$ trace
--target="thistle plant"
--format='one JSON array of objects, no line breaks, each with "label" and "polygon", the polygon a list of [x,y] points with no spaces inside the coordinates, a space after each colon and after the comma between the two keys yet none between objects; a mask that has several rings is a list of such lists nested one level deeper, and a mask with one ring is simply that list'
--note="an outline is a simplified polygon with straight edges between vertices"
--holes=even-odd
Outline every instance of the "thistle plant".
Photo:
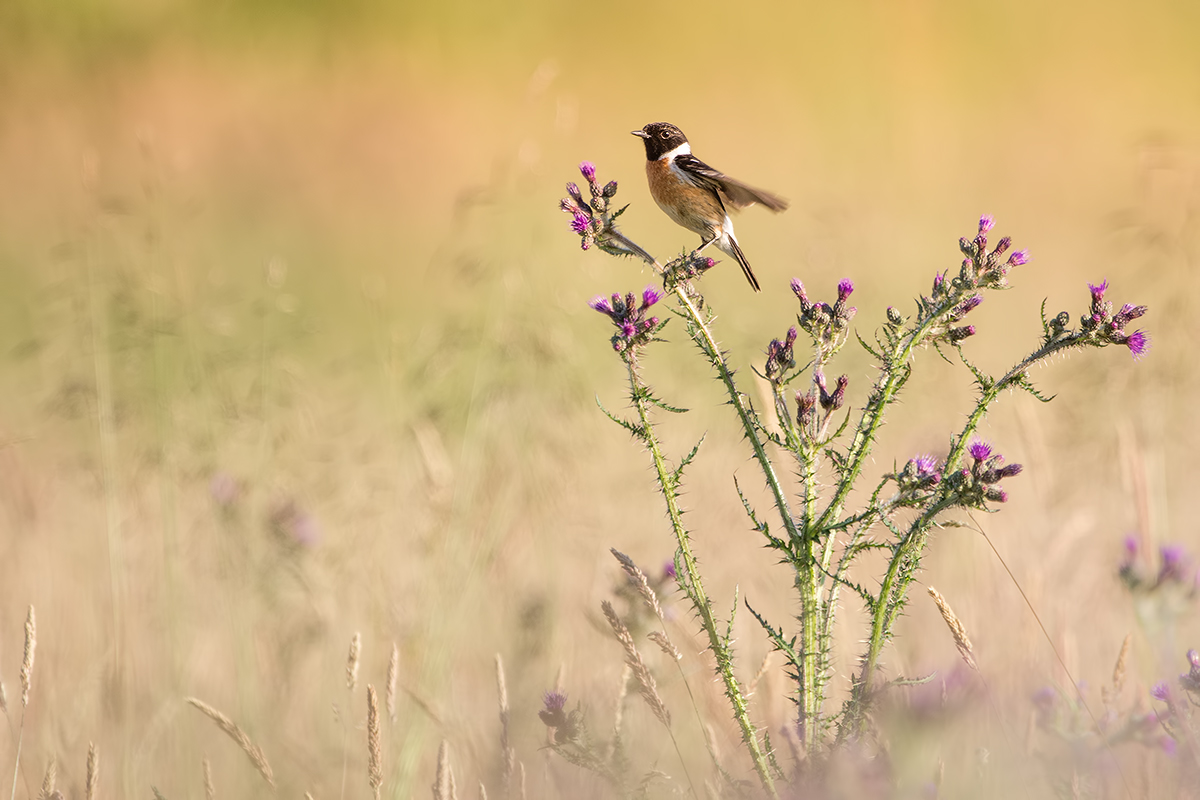
[{"label": "thistle plant", "polygon": [[[750,597],[744,602],[775,649],[784,655],[794,684],[798,735],[807,777],[837,745],[862,741],[869,731],[872,708],[886,684],[880,664],[936,528],[962,524],[965,512],[994,512],[1008,499],[1008,482],[1022,471],[976,435],[991,404],[1006,390],[1022,390],[1047,403],[1029,378],[1031,368],[1065,352],[1120,344],[1139,360],[1150,343],[1144,331],[1127,329],[1147,307],[1109,302],[1107,281],[1089,287],[1089,303],[1074,325],[1067,311],[1048,318],[1043,304],[1041,334],[1032,351],[1001,375],[988,374],[972,362],[966,348],[978,330],[966,320],[987,294],[1007,288],[1011,273],[1031,260],[1027,249],[1014,250],[1007,236],[990,245],[993,217],[980,217],[974,236],[958,241],[963,260],[956,271],[939,272],[908,314],[890,306],[875,333],[867,336],[851,327],[858,310],[849,303],[855,287],[849,278],[839,282],[830,300],[813,299],[799,278],[790,283],[798,304],[795,325],[768,344],[759,374],[768,384],[778,428],[756,408],[715,335],[713,305],[702,295],[697,280],[716,263],[694,250],[663,264],[622,234],[615,226],[617,183],[599,184],[593,164],[579,166],[591,192],[589,201],[573,183],[561,204],[584,248],[643,259],[662,280],[662,287],[596,298],[589,304],[612,323],[611,346],[626,367],[632,420],[604,411],[648,450],[675,541],[676,582],[699,619],[744,745],[766,795],[777,796],[776,781],[787,778],[748,715],[745,691],[734,674],[732,630],[738,599],[724,620],[705,588],[679,501],[685,471],[698,454],[702,441],[674,460],[660,438],[656,418],[662,413],[683,413],[654,393],[643,369],[643,353],[661,341],[669,309],[713,370],[769,491],[770,511],[757,508],[734,481],[751,526],[788,569],[798,611],[794,621],[778,624],[754,610]],[[963,364],[978,393],[963,425],[947,433],[945,454],[904,456],[870,488],[862,485],[889,407],[899,400],[921,353],[931,348]],[[841,591],[856,593],[865,605],[863,647],[848,699],[837,712],[827,708],[826,694],[834,675],[830,654]],[[833,379],[835,358],[852,339],[873,357],[877,372],[869,387],[852,388],[846,374]],[[852,572],[859,555],[879,550],[887,561],[882,574],[868,581]],[[779,458],[799,477],[795,494],[780,480]],[[864,503],[849,505],[853,491],[865,488]]]}]

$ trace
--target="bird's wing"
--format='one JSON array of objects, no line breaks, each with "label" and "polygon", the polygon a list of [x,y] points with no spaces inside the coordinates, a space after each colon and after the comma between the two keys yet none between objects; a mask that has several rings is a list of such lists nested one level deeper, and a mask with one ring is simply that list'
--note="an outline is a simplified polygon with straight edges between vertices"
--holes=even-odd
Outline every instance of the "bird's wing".
[{"label": "bird's wing", "polygon": [[736,209],[759,203],[776,212],[786,210],[789,202],[779,197],[736,180],[707,165],[690,154],[676,156],[674,163],[692,183],[720,193],[722,199],[728,205]]}]

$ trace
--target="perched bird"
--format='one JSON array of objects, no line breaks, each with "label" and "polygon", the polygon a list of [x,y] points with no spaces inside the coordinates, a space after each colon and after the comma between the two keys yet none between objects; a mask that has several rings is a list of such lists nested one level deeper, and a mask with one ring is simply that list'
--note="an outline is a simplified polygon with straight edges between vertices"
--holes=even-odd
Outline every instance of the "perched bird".
[{"label": "perched bird", "polygon": [[702,239],[701,250],[711,244],[736,259],[754,290],[760,292],[760,286],[736,238],[727,209],[737,210],[758,202],[775,212],[784,211],[788,205],[785,200],[724,175],[693,156],[687,138],[679,128],[670,123],[656,122],[630,133],[643,139],[647,158],[646,169],[650,191],[657,204],[677,224],[700,235]]}]

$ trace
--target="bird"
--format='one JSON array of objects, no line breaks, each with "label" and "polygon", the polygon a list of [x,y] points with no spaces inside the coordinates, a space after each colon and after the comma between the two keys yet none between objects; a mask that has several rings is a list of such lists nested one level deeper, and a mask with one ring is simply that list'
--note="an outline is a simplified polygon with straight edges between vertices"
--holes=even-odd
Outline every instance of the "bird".
[{"label": "bird", "polygon": [[677,224],[700,235],[703,241],[697,253],[712,244],[738,262],[755,292],[762,290],[737,240],[728,212],[758,203],[777,213],[789,207],[786,200],[736,180],[707,165],[692,154],[690,143],[680,128],[667,122],[654,122],[630,133],[643,139],[647,158],[646,169],[650,192],[657,205]]}]

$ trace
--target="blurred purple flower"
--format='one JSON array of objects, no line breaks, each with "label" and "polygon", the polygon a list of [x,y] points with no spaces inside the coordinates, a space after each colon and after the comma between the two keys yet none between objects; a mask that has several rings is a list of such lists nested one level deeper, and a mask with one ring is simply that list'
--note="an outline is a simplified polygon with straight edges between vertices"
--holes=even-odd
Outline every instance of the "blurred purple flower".
[{"label": "blurred purple flower", "polygon": [[989,214],[983,214],[979,221],[978,232],[981,234],[989,232],[994,227],[995,219],[993,215]]},{"label": "blurred purple flower", "polygon": [[1156,699],[1170,704],[1172,699],[1172,693],[1169,684],[1164,681],[1158,681],[1152,688],[1150,694]]},{"label": "blurred purple flower", "polygon": [[227,509],[233,506],[240,496],[240,487],[237,481],[227,472],[221,471],[214,474],[210,481],[209,489],[211,498],[221,509]]},{"label": "blurred purple flower", "polygon": [[987,443],[977,438],[968,448],[969,454],[977,461],[983,461],[990,457],[992,453],[991,446]]},{"label": "blurred purple flower", "polygon": [[1022,249],[1013,253],[1009,258],[1007,263],[1012,266],[1020,266],[1026,264],[1030,259],[1030,255],[1028,249]]},{"label": "blurred purple flower", "polygon": [[590,219],[585,215],[581,213],[575,213],[570,224],[571,230],[576,233],[581,235],[587,231],[590,221]]},{"label": "blurred purple flower", "polygon": [[854,285],[851,279],[845,278],[838,283],[837,292],[838,290],[838,301],[843,302],[854,292]]},{"label": "blurred purple flower", "polygon": [[588,183],[594,182],[596,173],[595,166],[592,162],[585,161],[580,163],[579,167],[580,173],[590,182]]},{"label": "blurred purple flower", "polygon": [[1125,343],[1135,361],[1140,360],[1146,353],[1150,346],[1150,337],[1144,331],[1138,330],[1128,336]]},{"label": "blurred purple flower", "polygon": [[676,567],[674,561],[665,561],[663,568],[663,579],[676,579],[677,575]]},{"label": "blurred purple flower", "polygon": [[604,296],[598,296],[589,301],[588,305],[595,310],[611,316],[613,312],[613,307],[609,298]]}]

